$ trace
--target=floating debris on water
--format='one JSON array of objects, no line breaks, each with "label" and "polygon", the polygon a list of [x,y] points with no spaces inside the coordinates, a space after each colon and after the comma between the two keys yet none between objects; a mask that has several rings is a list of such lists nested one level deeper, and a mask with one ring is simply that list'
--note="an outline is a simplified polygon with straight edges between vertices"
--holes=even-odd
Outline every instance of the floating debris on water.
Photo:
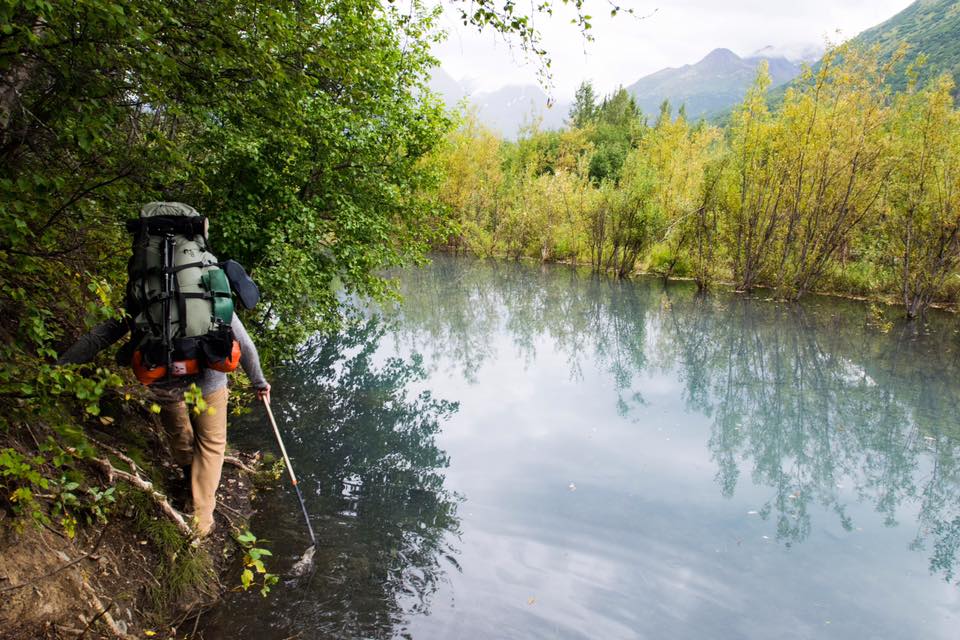
[{"label": "floating debris on water", "polygon": [[303,555],[293,566],[290,571],[291,576],[302,576],[306,574],[312,566],[314,556],[316,549],[312,544]]}]

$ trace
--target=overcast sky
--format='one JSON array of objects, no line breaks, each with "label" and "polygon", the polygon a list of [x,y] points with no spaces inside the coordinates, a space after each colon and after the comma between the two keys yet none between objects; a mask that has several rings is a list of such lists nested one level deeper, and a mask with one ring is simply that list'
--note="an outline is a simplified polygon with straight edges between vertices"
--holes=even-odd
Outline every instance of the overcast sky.
[{"label": "overcast sky", "polygon": [[[827,37],[832,41],[850,38],[865,29],[882,22],[911,4],[911,0],[689,0],[625,0],[621,6],[632,7],[637,15],[650,15],[642,20],[623,14],[610,19],[607,0],[587,0],[587,13],[594,15],[594,42],[584,42],[575,27],[569,24],[569,13],[561,10],[551,19],[539,18],[538,26],[553,60],[554,98],[568,101],[582,79],[590,78],[603,94],[667,66],[674,67],[696,62],[715,48],[725,47],[744,57],[768,45],[794,53],[811,46],[822,46]],[[537,83],[536,68],[493,33],[479,33],[458,23],[454,12],[448,9],[442,21],[450,36],[435,52],[445,70],[458,80],[471,80],[475,91],[490,90],[509,84]]]}]

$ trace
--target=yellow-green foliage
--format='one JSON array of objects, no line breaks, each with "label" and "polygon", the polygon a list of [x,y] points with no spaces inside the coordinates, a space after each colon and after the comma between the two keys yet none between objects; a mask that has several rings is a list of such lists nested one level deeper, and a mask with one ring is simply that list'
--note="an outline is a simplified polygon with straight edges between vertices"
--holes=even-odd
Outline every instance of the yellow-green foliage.
[{"label": "yellow-green foliage", "polygon": [[236,535],[235,539],[244,551],[243,562],[243,568],[241,572],[241,588],[245,591],[257,586],[262,596],[266,597],[272,588],[279,580],[278,576],[267,571],[263,558],[272,556],[271,551],[257,545],[263,543],[251,531],[247,530]]},{"label": "yellow-green foliage", "polygon": [[557,132],[542,132],[533,127],[517,142],[504,141],[478,124],[474,113],[468,113],[459,129],[451,135],[439,161],[447,174],[438,196],[458,217],[457,234],[448,244],[484,256],[530,257],[540,260],[589,261],[595,268],[625,276],[633,272],[639,259],[652,244],[670,238],[674,253],[694,239],[698,205],[703,198],[705,169],[721,139],[720,130],[701,124],[691,126],[682,116],[674,120],[666,113],[654,127],[645,127],[620,92],[595,114],[607,120]]},{"label": "yellow-green foliage", "polygon": [[747,290],[758,284],[771,284],[788,296],[796,296],[815,288],[834,262],[838,253],[857,230],[873,223],[890,168],[890,140],[885,128],[889,117],[882,80],[885,70],[870,53],[844,46],[834,49],[825,56],[815,73],[808,69],[798,87],[789,90],[779,111],[772,115],[760,104],[768,81],[765,69],[744,106],[735,114],[731,144],[737,170],[731,173],[724,202],[731,223],[725,237],[734,251],[734,278],[738,287]]},{"label": "yellow-green foliage", "polygon": [[457,233],[447,240],[452,248],[465,249],[482,256],[493,254],[493,246],[486,230],[495,225],[500,216],[500,192],[503,182],[500,153],[501,140],[480,125],[473,111],[466,113],[460,127],[450,134],[445,143],[437,153],[439,162],[443,168],[445,177],[439,189],[439,198],[454,211]]},{"label": "yellow-green foliage", "polygon": [[23,517],[15,521],[15,526],[22,528],[32,521],[34,525],[58,525],[69,538],[73,538],[80,524],[105,524],[115,502],[114,487],[101,488],[97,479],[87,474],[81,463],[87,454],[90,446],[63,448],[52,435],[40,444],[35,455],[27,455],[9,446],[0,450],[0,508],[8,509],[15,515]]},{"label": "yellow-green foliage", "polygon": [[440,197],[459,217],[459,235],[452,244],[485,255],[588,262],[595,270],[627,277],[641,265],[664,275],[692,275],[702,288],[719,279],[731,280],[739,290],[768,285],[789,299],[817,289],[900,298],[910,316],[920,315],[932,302],[953,300],[960,278],[960,126],[949,76],[894,97],[884,81],[901,60],[901,54],[880,61],[877,51],[843,45],[830,50],[815,69],[807,69],[774,111],[768,106],[768,70],[762,64],[753,88],[734,112],[726,131],[673,114],[667,103],[652,126],[640,116],[629,97],[620,90],[600,103],[580,104],[571,118],[576,127],[542,133],[533,126],[516,142],[505,141],[478,125],[473,114],[450,139],[451,152],[439,163],[447,169]]},{"label": "yellow-green foliage", "polygon": [[945,76],[923,90],[898,97],[891,130],[897,141],[897,161],[893,164],[884,221],[892,255],[898,260],[902,272],[901,295],[909,316],[917,315],[940,293],[952,275],[955,279],[960,258],[960,134],[960,115],[954,107],[952,93],[954,86],[951,77]]}]

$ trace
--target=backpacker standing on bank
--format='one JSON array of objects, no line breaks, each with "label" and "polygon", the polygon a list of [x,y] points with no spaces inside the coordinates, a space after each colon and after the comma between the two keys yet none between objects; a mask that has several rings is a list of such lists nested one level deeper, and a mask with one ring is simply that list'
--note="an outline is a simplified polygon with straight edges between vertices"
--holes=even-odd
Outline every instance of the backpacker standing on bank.
[{"label": "backpacker standing on bank", "polygon": [[[214,525],[215,494],[219,485],[226,445],[227,374],[241,364],[261,399],[269,401],[270,386],[264,378],[255,346],[235,312],[231,288],[245,307],[250,309],[260,297],[255,285],[236,261],[218,262],[207,246],[207,220],[187,204],[172,202],[152,202],[143,207],[139,218],[126,224],[133,237],[133,254],[129,262],[125,320],[103,321],[60,356],[61,364],[89,363],[98,353],[130,332],[132,338],[117,352],[118,363],[132,366],[138,379],[151,388],[161,408],[161,418],[175,461],[183,469],[183,494],[188,485],[193,503],[194,526],[201,537],[209,534]],[[210,410],[192,416],[184,401],[184,390],[197,383]]]}]

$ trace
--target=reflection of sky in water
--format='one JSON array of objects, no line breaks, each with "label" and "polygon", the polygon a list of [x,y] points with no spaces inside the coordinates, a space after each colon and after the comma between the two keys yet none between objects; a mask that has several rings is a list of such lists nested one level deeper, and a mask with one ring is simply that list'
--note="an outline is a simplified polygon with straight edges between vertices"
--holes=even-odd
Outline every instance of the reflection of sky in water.
[{"label": "reflection of sky in water", "polygon": [[[406,306],[379,341],[350,346],[351,356],[368,346],[373,356],[357,370],[366,375],[422,359],[427,373],[402,378],[407,399],[425,392],[460,405],[438,422],[440,431],[405,448],[401,457],[416,473],[410,477],[383,452],[343,466],[323,438],[374,448],[369,434],[408,425],[403,413],[365,414],[389,385],[386,377],[338,375],[319,378],[341,390],[344,422],[317,436],[316,425],[328,420],[317,389],[286,376],[288,447],[304,483],[322,544],[317,556],[321,581],[279,589],[266,603],[243,595],[216,613],[207,631],[284,638],[297,632],[306,637],[525,638],[955,638],[960,590],[942,575],[955,561],[951,549],[931,573],[938,526],[959,523],[958,389],[952,325],[927,338],[884,336],[863,329],[863,306],[816,299],[801,309],[721,294],[700,302],[684,284],[667,290],[654,280],[615,286],[575,275],[568,269],[453,260],[440,256],[434,266],[402,274]],[[294,497],[281,493],[263,508],[253,530],[277,528],[275,548],[289,557],[302,541]],[[442,478],[435,504],[446,514],[437,522],[430,501],[390,510],[392,496],[416,495],[418,478]],[[381,490],[369,468],[394,472],[391,491]],[[256,617],[267,609],[275,613],[269,631]],[[391,557],[397,536],[412,542]],[[416,580],[433,575],[426,590]],[[450,552],[456,564],[437,558]]]},{"label": "reflection of sky in water", "polygon": [[[957,588],[928,572],[925,554],[908,550],[916,532],[917,504],[906,500],[894,512],[902,527],[886,527],[869,502],[860,503],[845,475],[838,473],[833,493],[854,525],[846,532],[837,515],[814,500],[807,506],[812,530],[800,543],[778,540],[775,516],[764,520],[758,513],[776,492],[751,478],[751,460],[739,460],[740,475],[732,498],[722,498],[716,479],[717,467],[707,447],[713,418],[688,409],[675,368],[636,372],[629,389],[641,393],[644,403],[632,403],[626,417],[616,411],[619,394],[612,384],[608,363],[592,363],[589,348],[579,353],[579,375],[571,377],[571,354],[542,332],[535,336],[531,360],[529,341],[520,346],[505,327],[511,322],[506,313],[484,348],[491,354],[467,379],[459,373],[463,361],[447,357],[442,344],[430,355],[431,338],[410,339],[432,365],[433,375],[424,383],[439,397],[458,399],[461,409],[446,425],[439,443],[452,457],[445,486],[468,497],[462,513],[461,567],[437,600],[451,599],[453,607],[435,606],[431,617],[412,621],[412,628],[421,635],[629,637],[632,633],[677,637],[954,637]],[[836,365],[836,377],[847,384],[877,385],[859,364],[843,360]],[[647,323],[646,352],[654,351],[662,335],[658,321]],[[402,341],[384,343],[391,354]]]},{"label": "reflection of sky in water", "polygon": [[[616,413],[616,394],[606,373],[585,366],[582,379],[571,382],[565,356],[553,350],[550,339],[538,339],[535,364],[526,367],[508,336],[499,335],[491,347],[496,355],[481,366],[472,384],[455,374],[457,364],[440,357],[426,385],[439,397],[458,399],[461,409],[446,425],[439,444],[452,456],[445,484],[468,498],[462,510],[461,574],[452,574],[429,617],[412,620],[413,637],[630,637],[635,634],[653,637],[875,637],[880,638],[955,637],[958,589],[928,574],[924,555],[907,551],[914,534],[909,527],[886,528],[869,505],[858,505],[849,491],[842,492],[857,529],[845,532],[832,512],[814,507],[810,538],[787,549],[776,541],[776,526],[755,514],[771,490],[753,485],[745,473],[731,499],[722,499],[714,479],[716,468],[705,446],[710,430],[709,418],[685,410],[677,380],[669,375],[647,374],[634,382],[648,403],[625,418]],[[900,522],[915,522],[916,508],[906,504],[896,513]]]}]

